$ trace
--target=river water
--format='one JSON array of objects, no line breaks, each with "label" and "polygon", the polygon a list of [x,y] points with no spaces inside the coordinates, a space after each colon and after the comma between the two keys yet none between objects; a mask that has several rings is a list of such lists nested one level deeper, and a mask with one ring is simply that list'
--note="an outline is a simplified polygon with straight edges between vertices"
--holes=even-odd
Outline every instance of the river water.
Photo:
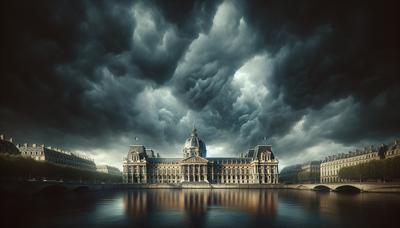
[{"label": "river water", "polygon": [[2,213],[1,227],[147,227],[396,227],[396,222],[400,221],[400,194],[359,193],[355,194],[328,193],[297,190],[199,190],[195,189],[189,190],[158,189],[156,190],[135,190],[129,191],[74,193],[47,196],[2,197],[1,207]]}]

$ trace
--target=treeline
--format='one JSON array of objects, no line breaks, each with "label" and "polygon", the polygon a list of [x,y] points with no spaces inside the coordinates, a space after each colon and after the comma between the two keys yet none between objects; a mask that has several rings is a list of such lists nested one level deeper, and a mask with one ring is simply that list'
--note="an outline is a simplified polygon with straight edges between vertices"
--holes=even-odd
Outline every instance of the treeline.
[{"label": "treeline", "polygon": [[43,161],[36,161],[31,158],[26,158],[16,155],[0,154],[0,178],[4,180],[26,180],[30,179],[43,180],[52,180],[75,181],[95,182],[100,183],[100,182],[111,183],[118,183],[122,182],[122,177],[94,171],[90,171],[64,166],[58,165],[51,163]]},{"label": "treeline", "polygon": [[370,161],[370,162],[348,167],[341,168],[338,174],[340,178],[348,180],[387,180],[400,179],[400,156],[397,157],[379,160]]}]

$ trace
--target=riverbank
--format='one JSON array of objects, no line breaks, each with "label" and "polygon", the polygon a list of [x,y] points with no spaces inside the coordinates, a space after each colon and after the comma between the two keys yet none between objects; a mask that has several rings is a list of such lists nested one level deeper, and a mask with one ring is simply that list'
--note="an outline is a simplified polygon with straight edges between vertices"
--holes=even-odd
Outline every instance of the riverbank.
[{"label": "riverbank", "polygon": [[129,184],[121,185],[125,189],[169,189],[167,188],[176,189],[280,189],[285,188],[285,184],[220,184],[198,183],[188,183],[168,184],[164,184],[160,183],[158,184]]},{"label": "riverbank", "polygon": [[9,181],[5,182],[3,180],[0,184],[0,191],[4,193],[8,193],[28,195],[50,192],[55,192],[60,193],[64,192],[89,191],[125,190],[146,189],[230,189],[286,189],[308,191],[323,191],[327,192],[331,191],[336,192],[346,192],[350,191],[357,192],[392,193],[400,193],[400,183],[344,183],[322,184],[296,184],[292,185],[280,184],[220,184],[198,183],[188,183],[166,184],[161,183],[155,184],[124,184],[116,183],[112,184],[98,183],[68,182],[50,181]]}]

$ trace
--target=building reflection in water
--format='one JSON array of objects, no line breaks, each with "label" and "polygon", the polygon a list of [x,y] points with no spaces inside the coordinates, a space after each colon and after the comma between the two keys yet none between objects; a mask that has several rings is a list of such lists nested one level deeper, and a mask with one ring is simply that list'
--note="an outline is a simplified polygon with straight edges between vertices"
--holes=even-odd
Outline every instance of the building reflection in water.
[{"label": "building reflection in water", "polygon": [[199,227],[203,226],[206,222],[208,209],[212,207],[216,207],[229,208],[229,210],[238,210],[257,217],[262,216],[263,218],[274,217],[276,213],[278,202],[278,191],[252,190],[213,190],[191,189],[184,190],[162,189],[156,190],[143,190],[131,191],[124,194],[124,198],[125,210],[128,216],[132,218],[137,223],[143,225],[151,223],[151,218],[153,213],[158,211],[175,210],[182,211],[185,222],[188,226]]}]

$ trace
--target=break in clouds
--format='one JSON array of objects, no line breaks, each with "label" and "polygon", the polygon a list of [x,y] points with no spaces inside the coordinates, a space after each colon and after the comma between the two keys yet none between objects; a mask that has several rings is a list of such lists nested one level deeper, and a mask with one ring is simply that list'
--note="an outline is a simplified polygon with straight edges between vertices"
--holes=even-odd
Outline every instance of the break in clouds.
[{"label": "break in clouds", "polygon": [[325,156],[373,143],[389,142],[400,134],[399,30],[396,1],[348,1],[344,3],[315,1],[228,1],[6,1],[2,3],[2,23],[3,33],[1,69],[0,130],[19,143],[29,142],[57,146],[90,154],[98,162],[120,166],[130,144],[140,143],[159,152],[163,156],[180,156],[183,143],[195,123],[201,138],[206,142],[209,156],[222,156],[237,155],[267,138],[283,166],[312,159],[321,159]]}]

